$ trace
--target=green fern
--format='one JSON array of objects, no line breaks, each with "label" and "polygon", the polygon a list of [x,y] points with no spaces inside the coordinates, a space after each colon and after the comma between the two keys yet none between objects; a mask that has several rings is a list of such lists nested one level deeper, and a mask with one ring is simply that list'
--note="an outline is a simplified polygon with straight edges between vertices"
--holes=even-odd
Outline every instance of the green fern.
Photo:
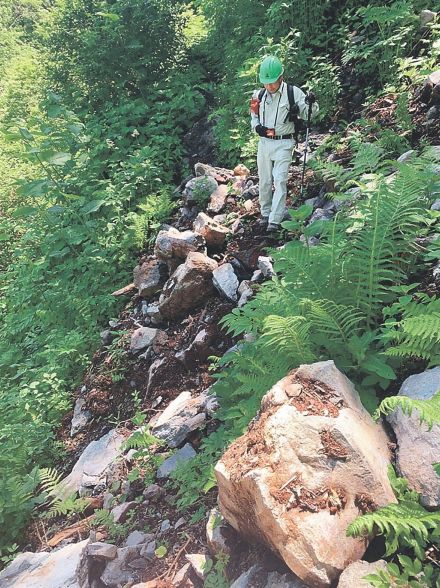
[{"label": "green fern", "polygon": [[51,518],[68,515],[74,513],[81,513],[86,509],[89,504],[89,500],[82,498],[76,498],[76,492],[65,496],[63,495],[62,482],[62,475],[57,472],[54,468],[43,468],[39,470],[40,484],[42,492],[41,497],[45,502],[48,509],[45,514],[46,518]]},{"label": "green fern", "polygon": [[420,422],[426,422],[430,429],[435,424],[440,425],[440,392],[437,392],[432,398],[425,400],[419,400],[410,398],[406,396],[394,396],[386,398],[383,400],[377,410],[376,418],[378,418],[382,415],[386,416],[398,408],[402,410],[404,414],[411,416],[413,410],[417,410]]}]

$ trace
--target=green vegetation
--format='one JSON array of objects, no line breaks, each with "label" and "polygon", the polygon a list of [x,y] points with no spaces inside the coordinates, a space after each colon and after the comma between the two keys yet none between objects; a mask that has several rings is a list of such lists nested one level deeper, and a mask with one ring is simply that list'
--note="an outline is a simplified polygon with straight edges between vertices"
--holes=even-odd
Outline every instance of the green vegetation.
[{"label": "green vegetation", "polygon": [[[337,121],[341,132],[328,136],[312,165],[316,177],[334,186],[327,198],[347,204],[332,221],[308,223],[312,209],[301,205],[283,225],[287,243],[273,253],[277,277],[263,285],[254,299],[222,320],[224,327],[236,337],[250,332],[256,339],[218,360],[215,389],[221,404],[219,429],[208,437],[194,461],[176,473],[180,507],[187,507],[215,485],[212,466],[226,445],[243,431],[256,414],[263,394],[292,368],[309,361],[332,359],[354,381],[371,413],[399,373],[414,359],[432,367],[439,364],[439,301],[424,290],[419,275],[440,258],[438,212],[428,210],[439,193],[436,154],[416,136],[409,106],[415,86],[439,66],[440,26],[437,19],[421,29],[418,19],[421,9],[440,10],[440,4],[416,0],[335,2],[316,5],[302,1],[199,0],[192,2],[156,0],[57,0],[4,0],[0,9],[0,437],[2,443],[0,493],[0,556],[9,558],[34,507],[49,500],[54,514],[82,509],[82,502],[60,503],[52,496],[54,472],[48,469],[61,454],[54,435],[99,341],[99,331],[121,308],[111,292],[130,281],[136,253],[152,244],[158,227],[174,211],[173,188],[188,172],[182,138],[199,117],[209,115],[215,122],[218,164],[255,163],[256,139],[249,130],[248,103],[262,55],[271,51],[284,60],[287,79],[316,92],[320,103],[320,124],[325,128]],[[362,518],[350,532],[382,532],[388,535],[388,556],[409,545],[415,552],[399,554],[379,586],[391,586],[399,575],[408,583],[422,572],[430,582],[434,577],[419,546],[437,542],[433,532],[437,515],[424,511],[411,491],[401,488],[398,505]],[[351,91],[367,106],[386,93],[395,97],[394,123],[386,129],[366,116],[350,123],[341,119],[341,105]],[[383,414],[400,404],[406,412],[415,407],[430,425],[436,417],[437,398],[430,406],[387,398],[378,409]],[[143,470],[149,468],[148,448],[155,440],[141,433],[132,440]],[[118,360],[121,349],[117,339],[109,350],[114,360],[113,382],[124,378]],[[224,561],[217,561],[206,585],[224,585]],[[413,146],[419,153],[406,165],[397,164],[396,157]],[[348,154],[349,166],[327,161],[333,152]],[[429,245],[420,248],[415,237],[429,237]],[[202,186],[197,196],[201,204],[207,198]],[[36,497],[34,490],[42,484],[43,493]],[[419,524],[400,523],[417,518]]]}]

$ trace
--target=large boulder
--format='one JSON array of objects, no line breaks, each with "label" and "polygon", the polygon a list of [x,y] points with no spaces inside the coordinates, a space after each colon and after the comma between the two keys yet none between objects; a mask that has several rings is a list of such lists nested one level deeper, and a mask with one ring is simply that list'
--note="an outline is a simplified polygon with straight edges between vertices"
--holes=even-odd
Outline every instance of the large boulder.
[{"label": "large boulder", "polygon": [[[398,472],[408,480],[410,486],[421,494],[421,501],[423,505],[430,507],[440,507],[440,479],[431,464],[440,462],[440,426],[434,425],[430,430],[426,423],[420,423],[418,411],[414,410],[410,416],[403,413],[401,409],[397,409],[387,417],[396,434],[397,444],[396,460]],[[410,376],[403,382],[398,395],[418,400],[427,400],[433,397],[440,389],[440,366],[421,373]]]},{"label": "large boulder", "polygon": [[190,309],[196,307],[210,295],[214,292],[214,287],[212,281],[212,273],[217,267],[217,262],[198,252],[190,252],[187,257],[186,261],[178,267],[164,286],[162,293],[159,300],[159,308],[161,315],[167,318],[173,318],[181,315]]},{"label": "large boulder", "polygon": [[63,497],[78,491],[82,493],[88,488],[92,488],[102,481],[108,468],[120,453],[121,446],[126,438],[114,428],[98,440],[89,443],[76,463],[72,471],[59,485],[59,492]]},{"label": "large boulder", "polygon": [[166,264],[156,259],[150,259],[138,265],[133,269],[134,278],[133,282],[138,290],[139,296],[147,298],[160,291],[168,276],[168,272]]},{"label": "large boulder", "polygon": [[67,545],[57,551],[33,553],[27,552],[21,554],[7,567],[0,574],[0,588],[77,588],[76,569],[88,540],[77,543]]},{"label": "large boulder", "polygon": [[219,490],[219,503],[222,514],[234,528],[250,540],[264,543],[282,558],[295,574],[309,586],[316,588],[330,586],[350,562],[361,558],[368,544],[367,539],[346,537],[346,528],[363,511],[396,501],[387,474],[390,458],[386,435],[382,427],[374,422],[362,405],[352,383],[337,369],[332,361],[301,366],[277,383],[262,400],[260,414],[251,424],[247,433],[233,443],[215,467]]}]

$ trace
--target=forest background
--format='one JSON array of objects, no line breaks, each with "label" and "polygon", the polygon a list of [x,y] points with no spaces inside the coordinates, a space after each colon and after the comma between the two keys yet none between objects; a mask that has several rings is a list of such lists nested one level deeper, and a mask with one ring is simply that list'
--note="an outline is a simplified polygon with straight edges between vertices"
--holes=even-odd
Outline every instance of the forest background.
[{"label": "forest background", "polygon": [[[192,2],[156,0],[57,0],[2,0],[0,7],[0,321],[0,524],[5,531],[0,539],[1,556],[9,557],[37,501],[34,492],[39,483],[39,469],[62,459],[62,449],[56,441],[56,429],[70,405],[70,398],[99,343],[99,330],[119,312],[121,303],[109,294],[118,286],[130,282],[134,257],[153,242],[157,230],[177,206],[174,188],[191,170],[182,139],[196,121],[207,117],[215,123],[216,163],[225,166],[241,161],[255,168],[256,137],[250,134],[247,101],[257,84],[257,67],[263,55],[275,53],[284,61],[287,79],[317,94],[320,105],[319,126],[334,129],[326,148],[350,147],[354,161],[350,171],[317,161],[316,172],[336,180],[335,197],[348,187],[384,172],[387,162],[414,146],[422,151],[430,142],[414,132],[409,109],[414,88],[439,66],[440,38],[438,21],[421,29],[419,16],[422,9],[440,10],[440,3],[421,0],[325,2],[251,0],[196,0]],[[439,365],[439,339],[432,336],[437,299],[422,291],[416,298],[417,270],[440,256],[435,241],[421,259],[419,251],[411,252],[402,266],[401,260],[415,236],[434,234],[438,215],[421,211],[419,193],[407,186],[423,186],[426,203],[435,194],[435,177],[416,165],[403,189],[398,240],[392,238],[395,220],[375,229],[377,234],[390,236],[382,250],[373,249],[371,234],[350,247],[351,259],[347,260],[346,226],[336,224],[328,247],[302,262],[301,271],[330,294],[322,305],[302,278],[303,298],[292,300],[291,291],[276,284],[264,289],[257,301],[225,322],[236,336],[245,331],[262,335],[241,360],[236,360],[218,384],[225,417],[224,439],[234,438],[254,415],[263,392],[297,362],[331,357],[357,383],[370,410],[377,406],[377,389],[384,393],[410,357],[430,366]],[[396,103],[394,128],[381,129],[359,116],[378,96],[393,93]],[[287,286],[294,287],[300,261],[293,246],[278,259]],[[429,313],[429,331],[411,332],[411,317]],[[344,291],[344,274],[349,265],[358,284],[353,298]],[[336,324],[339,336],[320,341],[318,332],[334,333],[322,317],[326,312]],[[279,351],[277,365],[270,364],[274,346]],[[295,348],[287,338],[299,334]],[[225,393],[235,381],[235,396]],[[364,208],[364,221],[373,210]],[[232,411],[239,400],[241,409]]]}]

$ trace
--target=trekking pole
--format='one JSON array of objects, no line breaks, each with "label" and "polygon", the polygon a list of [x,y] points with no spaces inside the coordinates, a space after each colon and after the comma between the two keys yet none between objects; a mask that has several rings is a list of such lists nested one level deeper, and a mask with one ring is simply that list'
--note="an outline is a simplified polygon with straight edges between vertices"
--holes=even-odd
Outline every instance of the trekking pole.
[{"label": "trekking pole", "polygon": [[308,144],[310,125],[312,109],[313,102],[310,99],[309,103],[307,120],[305,144],[303,158],[303,165],[301,179],[300,197],[303,198],[304,194],[304,183],[307,153]]}]

